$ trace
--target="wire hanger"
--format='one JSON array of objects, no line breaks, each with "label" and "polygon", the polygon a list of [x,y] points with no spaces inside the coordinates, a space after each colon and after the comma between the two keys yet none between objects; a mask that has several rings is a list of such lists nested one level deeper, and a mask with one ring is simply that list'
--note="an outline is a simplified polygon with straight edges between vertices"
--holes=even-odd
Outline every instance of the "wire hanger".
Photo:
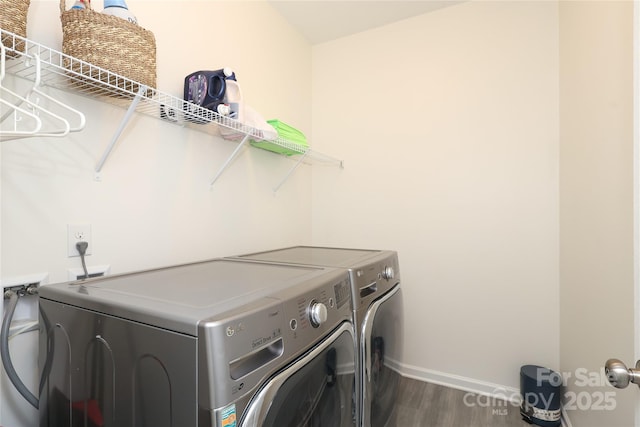
[{"label": "wire hanger", "polygon": [[34,120],[35,128],[30,130],[18,130],[15,126],[13,131],[0,130],[0,141],[4,141],[19,138],[32,136],[37,135],[42,126],[42,122],[40,118],[36,115],[28,111],[14,105],[0,98],[0,104],[8,106],[14,113],[19,113],[25,116],[27,116]]},{"label": "wire hanger", "polygon": [[[10,112],[7,116],[13,113],[19,113],[32,119],[33,119],[35,126],[33,129],[19,131],[15,125],[13,131],[0,130],[0,141],[2,141],[35,135],[39,132],[42,126],[42,121],[38,116],[5,100],[0,97],[0,104],[4,105],[10,108]],[[0,95],[3,90],[1,83],[5,75],[5,60],[6,50],[3,44],[0,42]]]},{"label": "wire hanger", "polygon": [[63,130],[48,132],[43,132],[37,131],[23,136],[39,136],[62,137],[68,135],[71,128],[69,122],[62,117],[25,98],[2,85],[5,75],[6,49],[2,43],[0,43],[0,48],[1,52],[0,57],[0,90],[3,94],[8,93],[19,100],[17,105],[10,105],[17,110],[19,109],[23,111],[18,105],[25,103],[32,107],[34,110],[34,114],[28,114],[31,116],[36,115],[37,118],[38,113],[43,113],[46,115],[63,124]]},{"label": "wire hanger", "polygon": [[39,55],[35,53],[34,58],[36,62],[35,66],[36,68],[36,77],[33,86],[29,95],[26,95],[28,99],[32,92],[54,103],[64,109],[70,112],[78,118],[79,126],[70,128],[69,132],[76,132],[80,131],[84,129],[86,123],[86,119],[83,113],[60,101],[54,98],[40,90],[41,76],[41,63]]}]

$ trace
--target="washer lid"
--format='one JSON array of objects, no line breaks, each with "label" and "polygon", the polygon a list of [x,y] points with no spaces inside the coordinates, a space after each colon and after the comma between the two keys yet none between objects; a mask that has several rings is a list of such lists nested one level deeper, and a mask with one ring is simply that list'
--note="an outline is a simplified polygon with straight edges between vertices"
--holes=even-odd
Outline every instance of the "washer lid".
[{"label": "washer lid", "polygon": [[317,266],[326,266],[346,268],[351,268],[365,260],[381,254],[385,252],[380,250],[371,250],[340,248],[317,247],[305,246],[292,247],[238,256],[237,258],[257,260],[271,262],[287,263]]},{"label": "washer lid", "polygon": [[215,260],[93,279],[43,286],[40,290],[40,297],[85,308],[106,314],[120,317],[197,336],[197,326],[200,320],[232,311],[246,305],[265,306],[279,303],[278,293],[285,289],[299,285],[318,286],[327,282],[323,277],[341,274],[337,270],[317,267],[282,265],[223,259]]}]

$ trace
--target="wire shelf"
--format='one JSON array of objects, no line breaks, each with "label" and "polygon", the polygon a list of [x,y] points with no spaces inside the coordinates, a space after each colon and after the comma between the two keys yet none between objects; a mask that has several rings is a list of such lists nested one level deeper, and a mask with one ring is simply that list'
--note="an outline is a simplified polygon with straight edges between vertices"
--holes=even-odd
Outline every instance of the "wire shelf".
[{"label": "wire shelf", "polygon": [[230,133],[241,141],[246,135],[250,139],[265,140],[298,154],[314,163],[314,159],[319,163],[336,165],[342,167],[342,161],[279,137],[275,139],[268,138],[264,139],[261,131],[231,118],[150,87],[146,87],[137,82],[12,33],[0,28],[0,38],[7,51],[6,72],[24,78],[34,80],[35,68],[32,61],[39,57],[42,70],[41,81],[43,85],[75,93],[125,108],[131,108],[135,99],[135,112],[158,118],[164,121],[191,128],[202,132],[219,135],[219,126],[234,131]]}]

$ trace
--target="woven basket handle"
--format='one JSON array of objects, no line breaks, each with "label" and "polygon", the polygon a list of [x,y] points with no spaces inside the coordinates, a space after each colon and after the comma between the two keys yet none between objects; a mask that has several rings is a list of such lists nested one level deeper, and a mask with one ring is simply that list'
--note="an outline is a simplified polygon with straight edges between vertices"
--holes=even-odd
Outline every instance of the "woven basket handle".
[{"label": "woven basket handle", "polygon": [[[61,16],[67,9],[66,8],[66,0],[60,0],[60,12]],[[90,1],[86,1],[85,4],[86,8],[90,10],[91,10],[91,3]]]}]

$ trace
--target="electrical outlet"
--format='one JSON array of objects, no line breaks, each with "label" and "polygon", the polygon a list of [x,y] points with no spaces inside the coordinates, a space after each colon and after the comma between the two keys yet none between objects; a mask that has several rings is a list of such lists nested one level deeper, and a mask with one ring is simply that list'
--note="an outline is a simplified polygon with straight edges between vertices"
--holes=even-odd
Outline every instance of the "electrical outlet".
[{"label": "electrical outlet", "polygon": [[73,257],[80,256],[76,247],[76,242],[84,241],[88,243],[87,251],[86,251],[85,255],[91,255],[93,246],[91,238],[91,224],[68,224],[68,257]]}]

